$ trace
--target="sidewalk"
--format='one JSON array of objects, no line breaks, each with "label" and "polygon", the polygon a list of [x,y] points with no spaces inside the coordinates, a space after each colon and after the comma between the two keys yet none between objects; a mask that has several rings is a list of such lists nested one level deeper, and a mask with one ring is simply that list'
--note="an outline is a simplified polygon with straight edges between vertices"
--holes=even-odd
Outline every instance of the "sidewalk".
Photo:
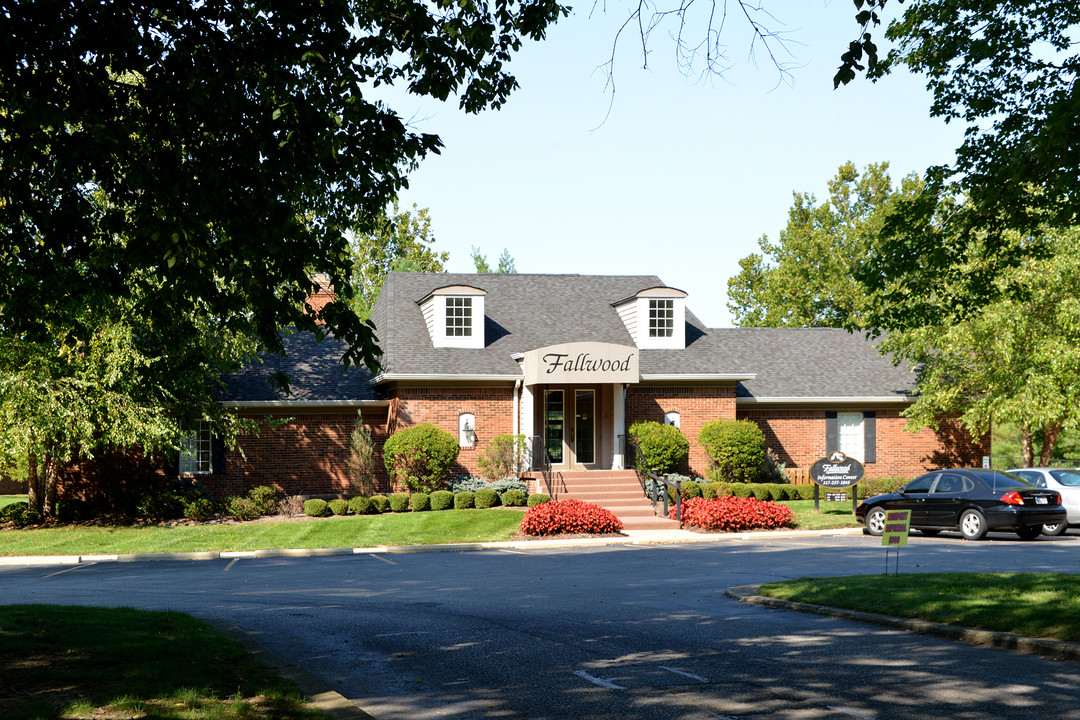
[{"label": "sidewalk", "polygon": [[192,561],[199,560],[329,556],[379,553],[394,554],[444,552],[461,552],[500,549],[535,549],[597,547],[621,545],[656,545],[705,543],[790,537],[803,537],[862,534],[862,527],[822,530],[787,530],[738,533],[701,533],[684,530],[628,530],[616,537],[539,539],[533,540],[435,545],[400,546],[383,546],[348,548],[288,549],[267,550],[106,555],[80,555],[0,557],[0,567],[14,566],[76,565],[86,563],[154,561]]}]

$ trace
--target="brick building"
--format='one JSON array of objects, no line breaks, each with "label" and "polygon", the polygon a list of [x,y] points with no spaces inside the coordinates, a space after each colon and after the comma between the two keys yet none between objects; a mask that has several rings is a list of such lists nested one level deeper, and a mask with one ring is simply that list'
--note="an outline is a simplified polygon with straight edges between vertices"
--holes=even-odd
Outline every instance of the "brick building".
[{"label": "brick building", "polygon": [[[769,445],[789,467],[806,468],[831,449],[840,449],[864,462],[867,476],[913,476],[931,467],[977,465],[989,447],[954,429],[908,433],[900,412],[911,403],[914,374],[893,365],[860,336],[836,329],[707,328],[688,310],[686,293],[667,286],[656,276],[615,276],[391,273],[387,278],[372,315],[383,355],[379,374],[341,364],[342,347],[335,341],[299,334],[286,339],[287,358],[269,357],[229,380],[221,400],[246,415],[278,421],[242,441],[238,452],[222,452],[203,429],[193,435],[192,450],[173,471],[194,473],[215,492],[233,494],[258,484],[273,484],[295,494],[349,494],[345,465],[350,433],[359,416],[377,443],[376,462],[381,471],[380,445],[394,430],[423,422],[435,423],[460,438],[459,473],[476,473],[478,452],[497,434],[522,434],[528,438],[529,465],[558,471],[624,468],[625,429],[640,419],[677,424],[690,442],[689,472],[704,475],[708,463],[696,437],[703,423],[718,418],[748,418],[762,427]],[[268,385],[266,379],[279,369],[293,378],[290,396]]]}]

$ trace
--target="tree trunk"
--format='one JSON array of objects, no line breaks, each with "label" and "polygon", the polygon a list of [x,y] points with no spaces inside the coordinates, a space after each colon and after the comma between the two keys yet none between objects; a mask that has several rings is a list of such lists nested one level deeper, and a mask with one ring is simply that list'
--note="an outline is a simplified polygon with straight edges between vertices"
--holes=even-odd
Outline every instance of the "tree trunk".
[{"label": "tree trunk", "polygon": [[1061,432],[1062,428],[1060,423],[1052,423],[1045,429],[1039,465],[1041,467],[1048,467],[1051,463],[1057,440]]},{"label": "tree trunk", "polygon": [[38,469],[37,457],[35,453],[29,451],[27,461],[27,474],[28,504],[30,508],[40,514],[43,512],[44,500],[44,495],[43,488],[41,484]]},{"label": "tree trunk", "polygon": [[1032,434],[1032,429],[1028,426],[1024,426],[1021,431],[1022,463],[1023,467],[1032,467],[1034,463],[1034,452]]},{"label": "tree trunk", "polygon": [[55,510],[59,477],[60,464],[54,454],[46,454],[46,460],[43,472],[44,498],[43,514],[47,516],[51,516],[55,515]]}]

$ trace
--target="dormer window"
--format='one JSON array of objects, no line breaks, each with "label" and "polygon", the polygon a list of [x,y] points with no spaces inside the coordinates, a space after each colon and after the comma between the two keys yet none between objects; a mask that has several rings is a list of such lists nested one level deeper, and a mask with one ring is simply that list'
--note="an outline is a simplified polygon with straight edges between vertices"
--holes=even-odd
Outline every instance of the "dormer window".
[{"label": "dormer window", "polygon": [[686,344],[686,327],[685,292],[674,288],[661,286],[644,289],[635,295],[613,303],[614,307],[623,321],[636,346],[642,349],[684,349]]},{"label": "dormer window", "polygon": [[422,312],[434,347],[469,348],[483,348],[485,344],[484,330],[485,302],[486,291],[472,286],[456,285],[436,289],[418,302]]},{"label": "dormer window", "polygon": [[674,333],[674,299],[657,299],[649,298],[649,336],[653,338],[671,338]]},{"label": "dormer window", "polygon": [[472,297],[447,297],[445,310],[446,316],[446,337],[472,337]]}]

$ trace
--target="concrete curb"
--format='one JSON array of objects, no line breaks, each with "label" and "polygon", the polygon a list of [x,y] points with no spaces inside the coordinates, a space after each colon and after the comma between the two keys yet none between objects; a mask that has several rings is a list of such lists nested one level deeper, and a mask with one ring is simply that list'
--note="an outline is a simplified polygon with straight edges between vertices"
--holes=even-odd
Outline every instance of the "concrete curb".
[{"label": "concrete curb", "polygon": [[0,567],[13,566],[76,565],[109,562],[192,561],[241,558],[246,559],[330,556],[364,554],[403,554],[476,551],[506,549],[524,550],[530,549],[598,547],[625,545],[638,546],[706,543],[798,537],[812,537],[862,534],[862,528],[842,528],[823,530],[806,530],[763,531],[740,533],[700,533],[682,530],[630,530],[617,537],[515,541],[405,546],[383,546],[342,548],[284,549],[241,551],[79,555],[61,556],[22,556],[0,557]]},{"label": "concrete curb", "polygon": [[304,695],[313,706],[327,713],[335,720],[377,720],[338,692],[326,690],[323,684],[294,664],[286,662],[263,647],[240,628],[212,617],[198,616],[200,620],[206,623],[222,634],[235,641],[242,646],[256,659],[273,668],[277,674],[289,681]]},{"label": "concrete curb", "polygon": [[941,638],[1064,660],[1080,661],[1080,643],[1026,636],[1013,633],[968,628],[914,619],[785,600],[758,595],[759,584],[727,588],[724,595],[749,604],[779,609],[783,609],[856,621],[909,631]]}]

